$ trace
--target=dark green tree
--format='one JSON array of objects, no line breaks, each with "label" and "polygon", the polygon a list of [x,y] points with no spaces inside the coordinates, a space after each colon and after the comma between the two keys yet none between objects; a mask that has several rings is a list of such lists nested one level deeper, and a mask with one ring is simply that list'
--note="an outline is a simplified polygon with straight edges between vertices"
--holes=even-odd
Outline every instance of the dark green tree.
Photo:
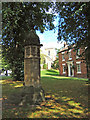
[{"label": "dark green tree", "polygon": [[2,5],[2,40],[2,48],[3,52],[2,54],[10,65],[10,67],[12,70],[12,76],[14,80],[23,80],[24,76],[24,45],[25,39],[27,35],[28,32],[32,29],[36,31],[36,30],[40,30],[41,34],[42,33],[46,30],[50,30],[54,29],[54,25],[53,23],[54,19],[54,15],[47,13],[49,10],[49,8],[52,8],[53,4],[54,3],[46,2],[14,2],[3,2]]},{"label": "dark green tree", "polygon": [[2,45],[0,45],[0,74],[5,71],[6,71],[6,75],[8,75],[7,70],[10,70],[10,67],[8,63],[7,62],[7,61],[4,56],[2,58]]},{"label": "dark green tree", "polygon": [[90,2],[59,2],[61,3],[56,3],[56,8],[58,9],[56,9],[59,15],[59,19],[58,32],[58,39],[59,41],[64,40],[70,45],[68,46],[72,46],[74,44],[76,45],[75,49],[77,49],[81,47],[85,50],[84,51],[82,55],[84,56],[87,66],[87,73],[88,73],[87,75],[90,80],[90,39],[89,41],[90,35]]}]

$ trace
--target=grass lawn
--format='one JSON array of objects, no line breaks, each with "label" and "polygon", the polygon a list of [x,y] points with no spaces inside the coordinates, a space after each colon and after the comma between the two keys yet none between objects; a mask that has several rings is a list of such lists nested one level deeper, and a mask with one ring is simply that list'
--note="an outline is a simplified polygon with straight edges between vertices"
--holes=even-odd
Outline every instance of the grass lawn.
[{"label": "grass lawn", "polygon": [[9,76],[0,76],[0,80],[11,79],[11,77]]},{"label": "grass lawn", "polygon": [[80,78],[68,77],[59,76],[59,72],[56,70],[45,70],[41,71],[41,83],[43,88],[45,92],[45,95],[46,101],[41,103],[40,105],[31,107],[30,105],[26,106],[21,106],[23,107],[18,106],[18,102],[19,103],[21,99],[20,95],[23,87],[23,82],[17,81],[13,81],[9,78],[4,80],[0,80],[1,83],[2,81],[2,91],[3,89],[2,95],[2,99],[0,100],[3,100],[2,109],[3,109],[2,116],[4,118],[87,118],[88,112],[88,86],[86,83],[87,79]]}]

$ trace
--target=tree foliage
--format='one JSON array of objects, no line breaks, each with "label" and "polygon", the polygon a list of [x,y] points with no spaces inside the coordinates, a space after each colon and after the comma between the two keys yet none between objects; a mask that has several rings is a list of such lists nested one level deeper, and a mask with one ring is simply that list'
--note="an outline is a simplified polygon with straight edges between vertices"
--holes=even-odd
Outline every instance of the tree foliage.
[{"label": "tree foliage", "polygon": [[80,47],[84,48],[84,52],[83,54],[85,58],[85,60],[87,64],[88,78],[90,78],[90,39],[89,41],[90,35],[90,2],[63,2],[59,3],[56,3],[56,9],[59,15],[59,19],[58,32],[58,40],[61,41],[62,39],[66,41],[67,43],[67,44],[71,45],[75,44],[76,45],[76,49],[80,48]]},{"label": "tree foliage", "polygon": [[47,2],[22,2],[3,2],[2,5],[2,22],[3,20],[2,29],[2,46],[3,54],[2,54],[10,65],[10,67],[12,70],[12,75],[15,80],[23,80],[24,76],[24,47],[25,37],[26,37],[28,32],[32,29],[36,31],[36,30],[40,30],[41,34],[42,33],[46,30],[52,30],[54,27],[53,20],[54,22],[54,15],[47,13],[51,7],[52,7],[53,3]]},{"label": "tree foliage", "polygon": [[78,43],[78,45],[83,46],[87,46],[90,41],[88,39],[88,18],[86,14],[86,8],[88,9],[87,12],[89,12],[89,8],[90,6],[88,6],[88,3],[78,2],[71,2],[73,3],[69,2],[67,3],[65,2],[61,3],[58,3],[57,5],[57,9],[59,9],[58,11],[59,15],[59,19],[58,34],[58,40],[65,39],[63,40],[67,41],[68,44],[73,44]]},{"label": "tree foliage", "polygon": [[42,53],[40,53],[41,63],[42,64],[46,63],[45,62],[45,59],[46,55]]}]

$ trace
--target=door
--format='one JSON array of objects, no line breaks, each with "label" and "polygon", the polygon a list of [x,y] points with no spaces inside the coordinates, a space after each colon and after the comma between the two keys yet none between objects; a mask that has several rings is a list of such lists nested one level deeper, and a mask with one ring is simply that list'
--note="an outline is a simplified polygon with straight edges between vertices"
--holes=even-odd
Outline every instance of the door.
[{"label": "door", "polygon": [[74,76],[74,70],[72,68],[72,64],[70,63],[68,63],[68,76]]},{"label": "door", "polygon": [[70,76],[72,76],[72,64],[70,64]]}]

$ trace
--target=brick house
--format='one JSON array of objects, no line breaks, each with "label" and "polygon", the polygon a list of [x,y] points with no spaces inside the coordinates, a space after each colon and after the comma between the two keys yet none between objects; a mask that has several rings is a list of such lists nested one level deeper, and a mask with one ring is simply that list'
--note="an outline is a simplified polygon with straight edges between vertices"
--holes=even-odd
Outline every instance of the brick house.
[{"label": "brick house", "polygon": [[59,56],[59,71],[61,76],[70,76],[74,77],[87,78],[87,70],[85,61],[81,59],[78,55],[79,55],[83,52],[83,48],[82,50],[81,48],[76,51],[73,49],[75,48],[73,48],[69,50],[68,51],[68,46],[66,46],[66,47],[61,50],[60,49]]}]

